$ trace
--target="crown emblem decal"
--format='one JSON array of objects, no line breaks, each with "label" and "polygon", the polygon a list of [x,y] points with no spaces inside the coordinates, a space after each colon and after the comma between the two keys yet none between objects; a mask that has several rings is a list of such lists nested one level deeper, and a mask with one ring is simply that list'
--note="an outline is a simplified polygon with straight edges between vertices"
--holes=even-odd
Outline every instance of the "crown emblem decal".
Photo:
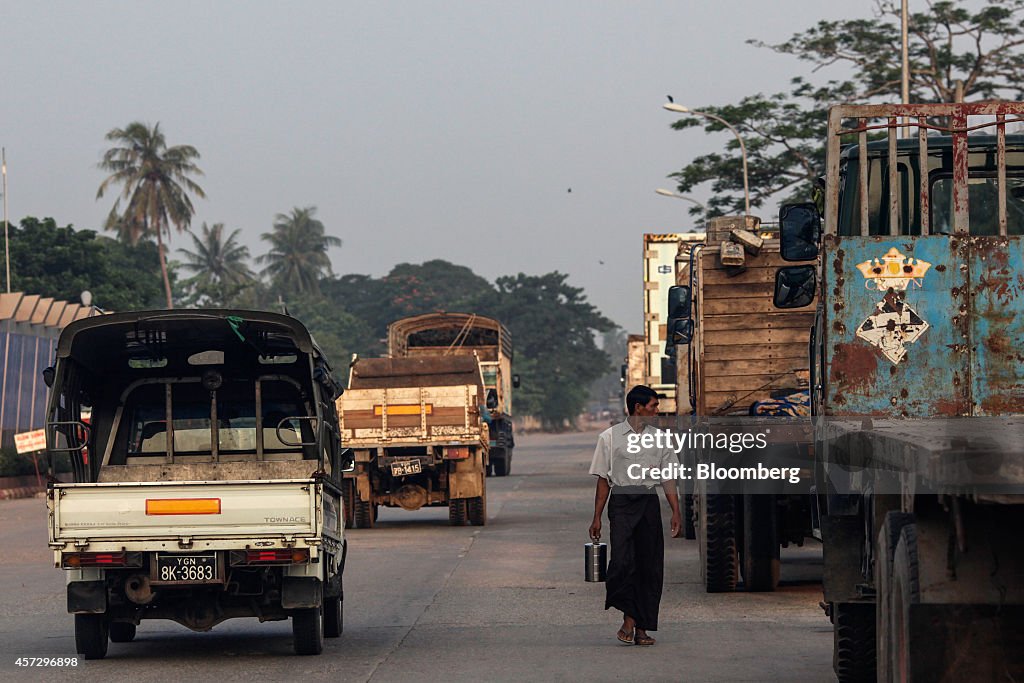
[{"label": "crown emblem decal", "polygon": [[905,291],[913,283],[921,286],[920,281],[931,267],[931,263],[906,256],[893,246],[881,259],[875,258],[856,265],[857,268],[867,280],[865,286],[870,289],[873,285],[880,291],[886,291],[891,288],[895,291]]}]

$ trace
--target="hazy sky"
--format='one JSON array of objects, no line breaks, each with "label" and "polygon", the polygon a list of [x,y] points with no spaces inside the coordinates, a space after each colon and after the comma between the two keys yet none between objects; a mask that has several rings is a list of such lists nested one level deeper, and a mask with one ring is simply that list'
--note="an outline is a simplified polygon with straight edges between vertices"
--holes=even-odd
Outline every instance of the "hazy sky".
[{"label": "hazy sky", "polygon": [[[6,2],[0,22],[0,142],[7,151],[10,218],[50,216],[81,229],[101,226],[114,198],[95,199],[106,132],[135,120],[161,124],[169,144],[191,144],[200,151],[207,200],[198,200],[194,229],[204,221],[240,229],[254,256],[265,251],[259,235],[270,230],[274,214],[314,204],[329,232],[345,240],[331,255],[336,273],[385,274],[395,263],[441,258],[469,266],[488,279],[504,274],[565,271],[601,310],[632,333],[642,326],[641,235],[645,232],[671,232],[688,229],[687,202],[657,196],[654,188],[673,186],[665,177],[696,156],[723,148],[729,135],[669,129],[674,116],[660,107],[668,93],[691,107],[732,102],[747,94],[784,89],[790,77],[808,69],[794,59],[745,45],[748,37],[780,42],[821,18],[870,17],[872,0],[835,3],[804,0],[598,1],[594,0],[397,2]],[[173,247],[189,246],[188,236],[174,236]]]}]

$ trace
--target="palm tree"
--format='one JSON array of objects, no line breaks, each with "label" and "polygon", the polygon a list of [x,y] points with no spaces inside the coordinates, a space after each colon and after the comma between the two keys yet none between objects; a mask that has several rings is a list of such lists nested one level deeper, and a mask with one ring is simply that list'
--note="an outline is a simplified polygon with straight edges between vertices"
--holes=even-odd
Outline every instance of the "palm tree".
[{"label": "palm tree", "polygon": [[224,223],[215,223],[211,228],[204,222],[201,227],[201,238],[191,231],[188,231],[193,243],[194,251],[183,249],[178,250],[185,258],[184,268],[195,274],[188,280],[195,291],[197,300],[203,298],[210,302],[223,305],[235,294],[254,282],[255,276],[246,262],[249,257],[248,247],[238,244],[237,240],[240,230],[234,230],[224,239]]},{"label": "palm tree", "polygon": [[326,235],[323,223],[312,216],[317,212],[314,206],[302,208],[295,207],[290,214],[277,214],[272,231],[262,235],[262,239],[270,243],[272,247],[268,253],[257,258],[257,262],[267,264],[263,271],[280,290],[289,290],[299,294],[308,293],[319,293],[319,282],[322,277],[333,274],[327,251],[330,247],[341,246],[342,240],[334,236]]},{"label": "palm tree", "polygon": [[[121,195],[115,202],[107,219],[107,228],[116,230],[133,244],[143,237],[156,237],[168,309],[173,308],[163,237],[170,241],[170,225],[174,226],[179,232],[188,228],[194,211],[188,192],[204,198],[205,194],[200,186],[193,181],[190,176],[203,174],[194,162],[200,155],[194,147],[186,145],[168,147],[158,122],[151,128],[140,122],[133,122],[123,129],[115,128],[106,135],[106,139],[119,145],[106,151],[98,167],[111,173],[101,184],[97,193],[97,199],[101,198],[109,186],[116,184],[124,185]],[[119,210],[122,198],[127,202],[123,215]]]}]

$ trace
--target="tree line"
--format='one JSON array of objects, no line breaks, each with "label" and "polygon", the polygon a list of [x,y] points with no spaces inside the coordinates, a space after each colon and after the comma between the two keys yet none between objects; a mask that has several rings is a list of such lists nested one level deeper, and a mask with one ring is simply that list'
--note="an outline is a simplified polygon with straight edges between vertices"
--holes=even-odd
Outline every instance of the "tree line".
[{"label": "tree line", "polygon": [[[260,234],[267,251],[253,258],[240,240],[241,231],[217,222],[192,231],[193,199],[206,197],[196,178],[202,175],[199,151],[188,145],[168,146],[160,126],[135,122],[107,133],[114,146],[104,154],[99,166],[110,173],[96,192],[99,200],[114,187],[121,188],[103,227],[114,237],[58,224],[52,219],[25,218],[11,232],[12,284],[16,289],[76,301],[83,290],[91,290],[95,306],[118,311],[184,306],[287,311],[305,323],[328,356],[340,381],[345,382],[350,354],[372,356],[384,353],[387,324],[399,318],[435,311],[472,312],[499,319],[511,330],[515,352],[514,367],[523,380],[514,402],[516,413],[537,416],[548,430],[569,426],[585,406],[591,384],[609,370],[610,358],[595,344],[595,335],[616,328],[563,273],[501,275],[492,282],[466,267],[442,260],[397,264],[385,277],[334,273],[327,251],[342,244],[317,217],[314,205],[275,215],[269,231]],[[187,235],[190,245],[169,256],[172,228]]]}]

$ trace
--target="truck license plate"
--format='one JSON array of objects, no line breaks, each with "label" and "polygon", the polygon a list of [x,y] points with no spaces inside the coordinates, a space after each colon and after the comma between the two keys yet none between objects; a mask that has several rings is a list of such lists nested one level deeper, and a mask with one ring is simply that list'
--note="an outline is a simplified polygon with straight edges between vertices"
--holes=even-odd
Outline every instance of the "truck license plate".
[{"label": "truck license plate", "polygon": [[414,460],[410,461],[392,462],[391,469],[392,476],[402,476],[421,473],[422,471],[422,466],[419,460]]},{"label": "truck license plate", "polygon": [[219,576],[217,558],[215,553],[203,554],[162,554],[157,554],[156,582],[167,583],[217,583],[221,581]]}]

